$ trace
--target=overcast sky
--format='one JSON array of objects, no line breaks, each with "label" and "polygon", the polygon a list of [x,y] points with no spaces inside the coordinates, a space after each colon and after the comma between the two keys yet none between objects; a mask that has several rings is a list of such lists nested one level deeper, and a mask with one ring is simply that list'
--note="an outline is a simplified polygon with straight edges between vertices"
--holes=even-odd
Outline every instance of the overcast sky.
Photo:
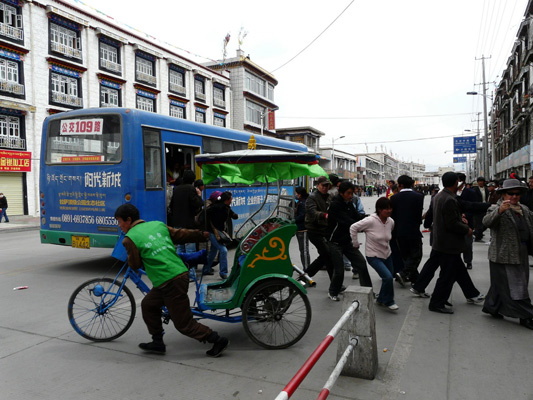
[{"label": "overcast sky", "polygon": [[[228,57],[235,57],[241,27],[247,32],[241,48],[253,61],[274,74],[279,83],[275,90],[275,103],[281,108],[276,113],[276,127],[311,126],[324,132],[323,145],[331,145],[332,138],[346,137],[335,141],[335,148],[355,152],[392,151],[400,160],[425,162],[428,170],[434,170],[439,166],[452,165],[452,156],[453,136],[460,136],[467,128],[476,133],[478,113],[483,111],[481,96],[466,96],[467,91],[482,91],[481,61],[475,61],[482,56],[492,57],[486,61],[486,80],[498,83],[524,15],[527,0],[380,0],[321,0],[220,1],[204,0],[200,1],[160,0],[154,3],[137,0],[67,0],[76,3],[83,3],[143,32],[182,49],[181,54],[200,63],[222,58],[224,37],[229,32]],[[315,39],[314,43],[292,61],[284,65]],[[492,92],[495,86],[492,82],[487,89]],[[483,130],[483,120],[478,125]],[[338,17],[335,22],[321,34]]]}]

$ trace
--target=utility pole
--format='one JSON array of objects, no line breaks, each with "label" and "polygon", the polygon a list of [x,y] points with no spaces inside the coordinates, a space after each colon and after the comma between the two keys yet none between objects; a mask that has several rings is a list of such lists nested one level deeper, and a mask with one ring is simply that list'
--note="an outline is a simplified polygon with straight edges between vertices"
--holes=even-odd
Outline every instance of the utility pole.
[{"label": "utility pole", "polygon": [[[484,139],[483,143],[484,147],[484,174],[485,179],[490,179],[489,161],[488,154],[489,156],[488,143],[488,124],[487,101],[486,87],[485,66],[485,59],[488,59],[492,57],[484,57],[484,55],[480,58],[482,61],[483,95],[482,93],[483,101],[484,123]],[[495,159],[494,142],[494,138],[492,138],[491,148],[492,156],[492,170],[495,174]]]}]

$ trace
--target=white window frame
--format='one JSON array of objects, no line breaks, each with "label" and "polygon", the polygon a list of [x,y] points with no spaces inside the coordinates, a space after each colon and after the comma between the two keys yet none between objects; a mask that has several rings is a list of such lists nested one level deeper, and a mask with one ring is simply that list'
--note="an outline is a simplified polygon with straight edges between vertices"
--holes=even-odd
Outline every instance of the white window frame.
[{"label": "white window frame", "polygon": [[249,100],[246,100],[246,116],[245,120],[258,125],[261,126],[261,114],[263,114],[262,123],[263,121],[263,127],[267,126],[266,125],[266,107],[260,105]]},{"label": "white window frame", "polygon": [[195,94],[201,94],[205,95],[205,83],[204,81],[199,79],[195,79]]},{"label": "white window frame", "polygon": [[58,93],[69,95],[71,96],[78,97],[78,78],[71,77],[64,75],[52,72],[52,91]]},{"label": "white window frame", "polygon": [[203,113],[199,111],[195,110],[195,121],[201,123],[206,123],[206,117],[205,113]]},{"label": "white window frame", "polygon": [[170,105],[170,116],[182,119],[186,119],[185,110],[185,108],[171,104]]},{"label": "white window frame", "polygon": [[148,75],[153,76],[153,62],[145,59],[137,55],[136,60],[136,72],[137,72]]},{"label": "white window frame", "polygon": [[266,98],[266,81],[247,71],[245,73],[245,88],[250,91],[261,96]]},{"label": "white window frame", "polygon": [[213,122],[214,126],[225,127],[225,120],[226,119],[215,116]]},{"label": "white window frame", "polygon": [[169,75],[169,79],[170,83],[179,86],[185,87],[185,83],[184,85],[185,80],[184,73],[173,69],[170,69]]},{"label": "white window frame", "polygon": [[0,137],[20,138],[20,118],[12,116],[4,115],[0,115]]},{"label": "white window frame", "polygon": [[[119,107],[119,99],[120,93],[119,89],[117,89],[111,88],[107,86],[101,85],[100,100],[102,106],[105,107]],[[107,96],[107,101],[106,99]]]},{"label": "white window frame", "polygon": [[19,83],[19,72],[18,70],[19,66],[17,62],[2,58],[0,58],[0,80],[2,81],[15,83]]},{"label": "white window frame", "polygon": [[154,112],[155,108],[155,99],[148,98],[143,96],[137,95],[136,102],[136,108],[142,110],[153,112]]}]

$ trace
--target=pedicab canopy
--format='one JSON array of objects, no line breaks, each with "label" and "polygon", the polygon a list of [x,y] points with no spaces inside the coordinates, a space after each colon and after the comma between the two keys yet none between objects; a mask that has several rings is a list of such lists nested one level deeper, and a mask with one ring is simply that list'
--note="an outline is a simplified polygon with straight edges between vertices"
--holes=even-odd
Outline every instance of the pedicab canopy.
[{"label": "pedicab canopy", "polygon": [[319,176],[328,176],[324,169],[318,165],[318,156],[312,153],[290,152],[271,150],[241,150],[216,154],[201,154],[196,156],[196,161],[203,171],[203,180],[207,184],[213,181],[219,176],[231,183],[252,184],[256,182],[273,182],[279,180],[289,180],[304,176],[318,177]]}]

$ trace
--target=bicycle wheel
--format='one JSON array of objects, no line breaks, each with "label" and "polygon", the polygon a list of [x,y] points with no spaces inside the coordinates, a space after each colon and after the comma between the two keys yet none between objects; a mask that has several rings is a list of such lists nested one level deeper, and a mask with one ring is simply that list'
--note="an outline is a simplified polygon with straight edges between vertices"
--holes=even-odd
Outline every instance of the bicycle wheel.
[{"label": "bicycle wheel", "polygon": [[311,307],[307,297],[298,287],[288,280],[272,279],[258,284],[248,293],[242,307],[244,329],[248,336],[257,344],[268,349],[281,349],[289,347],[299,341],[305,334],[310,324],[311,318]]},{"label": "bicycle wheel", "polygon": [[129,328],[133,322],[136,312],[136,302],[131,292],[125,285],[119,294],[121,282],[106,278],[97,278],[88,281],[79,286],[70,297],[68,305],[68,314],[69,320],[75,331],[85,338],[97,342],[111,341],[123,335]]}]

